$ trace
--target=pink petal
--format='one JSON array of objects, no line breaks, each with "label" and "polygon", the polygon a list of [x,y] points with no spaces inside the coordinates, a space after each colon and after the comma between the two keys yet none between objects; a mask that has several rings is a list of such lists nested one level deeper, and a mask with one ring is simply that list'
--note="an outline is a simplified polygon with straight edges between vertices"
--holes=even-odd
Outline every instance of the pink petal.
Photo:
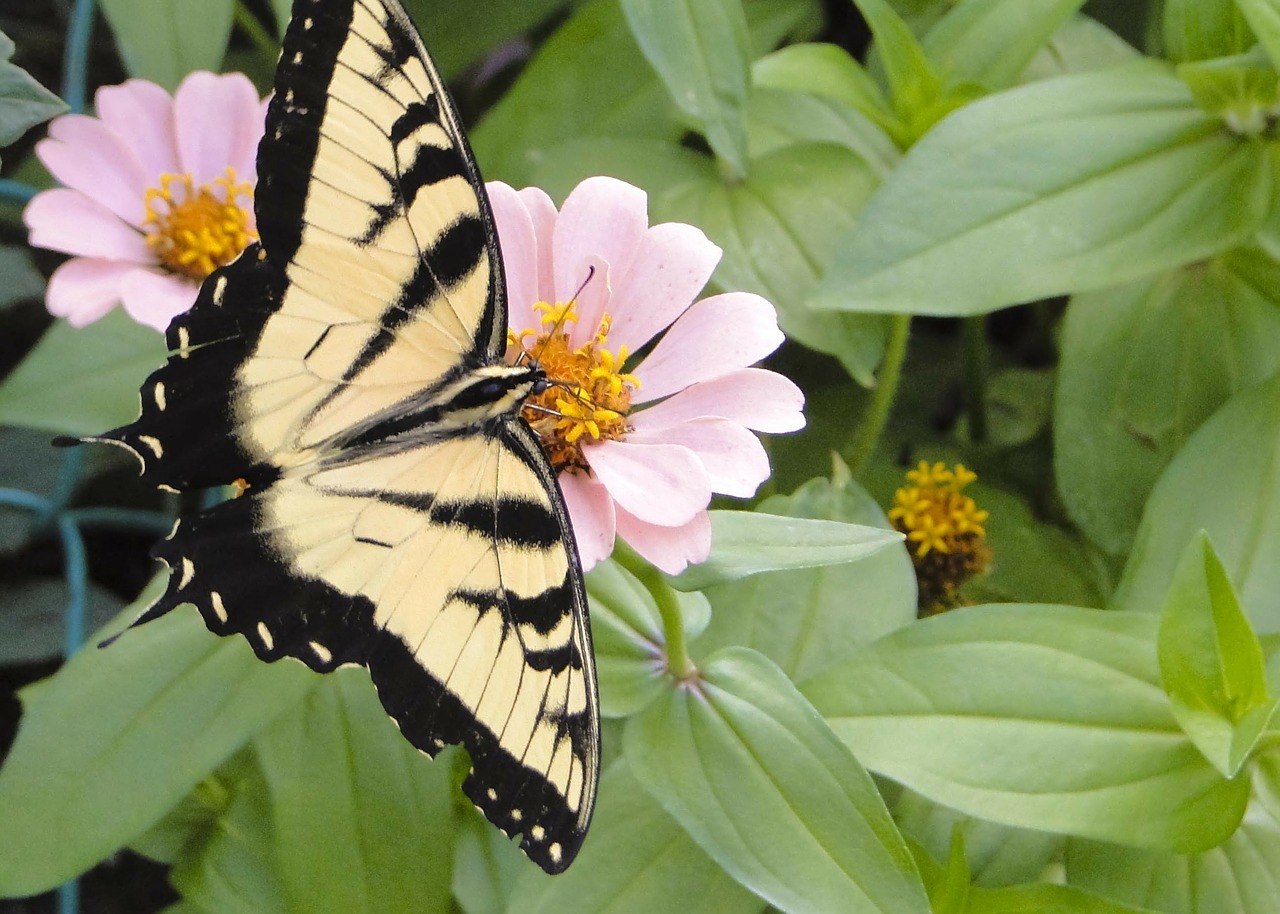
[{"label": "pink petal", "polygon": [[777,325],[776,312],[768,301],[753,293],[731,292],[704,299],[691,306],[674,324],[634,372],[642,383],[634,402],[647,402],[676,392],[696,383],[716,378],[759,361],[779,346],[784,338]]},{"label": "pink petal", "polygon": [[161,174],[181,172],[173,124],[173,99],[162,87],[142,79],[130,79],[120,85],[102,87],[96,93],[95,104],[99,117],[132,150],[151,186],[159,186]]},{"label": "pink petal", "polygon": [[706,470],[693,452],[682,446],[667,444],[633,444],[628,441],[601,440],[583,449],[593,474],[608,488],[610,495],[620,508],[647,522],[663,526],[679,526],[688,522],[698,512],[705,509],[711,498],[711,486]]},{"label": "pink petal", "polygon": [[513,188],[500,182],[488,182],[486,189],[497,227],[506,281],[509,326],[518,333],[528,328],[535,328],[539,325],[532,305],[537,302],[538,250],[531,217]]},{"label": "pink petal", "polygon": [[553,237],[558,214],[554,203],[546,193],[536,186],[519,190],[518,194],[529,215],[534,231],[538,256],[537,291],[535,301],[556,302],[555,291],[553,251]]},{"label": "pink petal", "polygon": [[738,423],[718,418],[696,419],[666,428],[646,429],[643,422],[645,410],[633,415],[635,431],[628,435],[628,442],[678,444],[694,452],[707,471],[713,491],[741,498],[751,497],[771,472],[768,456],[763,446],[755,435]]},{"label": "pink petal", "polygon": [[678,318],[691,304],[710,278],[723,252],[697,227],[680,223],[665,223],[651,227],[642,237],[630,262],[614,283],[611,300],[617,312],[613,319],[610,341],[615,347],[625,345],[634,352]]},{"label": "pink petal", "polygon": [[616,525],[614,504],[606,487],[597,480],[585,474],[576,472],[564,472],[559,475],[558,481],[568,509],[583,571],[589,570],[611,554],[614,544]]},{"label": "pink petal", "polygon": [[74,255],[83,255],[140,264],[154,263],[156,259],[141,233],[102,205],[79,192],[68,188],[57,188],[36,194],[22,214],[29,231],[29,241],[31,245]]},{"label": "pink petal", "polygon": [[86,258],[75,258],[60,265],[50,277],[46,292],[46,306],[52,315],[64,318],[74,327],[82,327],[104,316],[121,301],[121,283],[124,276],[137,268],[133,264]]},{"label": "pink petal", "polygon": [[263,129],[260,118],[261,104],[257,91],[247,77],[239,73],[220,75],[198,70],[185,77],[175,93],[174,114],[178,152],[183,171],[191,173],[196,184],[208,183],[225,176],[228,165],[236,170],[238,179],[242,180],[250,170]]},{"label": "pink petal", "polygon": [[[605,177],[592,177],[581,182],[566,198],[554,228],[553,247],[555,300],[566,301],[575,294],[588,275],[588,258],[594,255],[618,270],[630,261],[632,253],[648,226],[647,197],[644,191],[616,179]],[[606,304],[598,286],[593,286],[591,300],[585,304],[580,302],[578,332],[572,336],[575,343],[586,342],[595,332]]]},{"label": "pink petal", "polygon": [[696,564],[705,561],[710,553],[712,532],[709,515],[705,510],[698,513],[687,523],[678,527],[669,527],[647,524],[619,509],[617,516],[618,534],[640,555],[663,572],[673,575],[681,572],[691,563]]},{"label": "pink petal", "polygon": [[164,332],[174,317],[189,310],[195,301],[198,289],[196,283],[174,275],[153,270],[135,268],[122,278],[121,289],[124,309],[136,322]]},{"label": "pink petal", "polygon": [[805,421],[803,414],[804,396],[801,390],[785,376],[765,369],[745,368],[693,385],[663,401],[631,414],[635,422],[642,421],[646,429],[666,427],[701,417],[719,417],[734,421],[756,431],[772,433],[792,432],[804,427]]},{"label": "pink petal", "polygon": [[49,127],[49,138],[36,144],[36,155],[59,182],[99,202],[130,224],[140,225],[145,218],[144,193],[151,184],[140,163],[121,138],[97,119],[79,115],[65,115],[54,120]]}]

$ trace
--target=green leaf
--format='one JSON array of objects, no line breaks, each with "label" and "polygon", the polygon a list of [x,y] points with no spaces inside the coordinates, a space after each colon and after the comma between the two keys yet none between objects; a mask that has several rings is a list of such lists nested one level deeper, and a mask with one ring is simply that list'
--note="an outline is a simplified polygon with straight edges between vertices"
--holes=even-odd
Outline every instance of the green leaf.
[{"label": "green leaf", "polygon": [[74,435],[93,434],[134,421],[138,414],[138,389],[149,373],[159,367],[165,357],[164,339],[152,329],[135,323],[119,308],[87,327],[77,329],[62,321],[55,322],[25,359],[0,384],[0,422]]},{"label": "green leaf", "polygon": [[1166,54],[1174,63],[1228,56],[1241,53],[1255,43],[1238,0],[1165,0],[1163,7],[1163,40]]},{"label": "green leaf", "polygon": [[437,66],[447,79],[457,76],[468,66],[475,64],[506,42],[517,39],[565,6],[565,0],[524,0],[486,3],[483,16],[477,16],[475,7],[452,0],[405,0],[404,5],[419,30]]},{"label": "green leaf", "polygon": [[1049,39],[1024,70],[1020,81],[1029,82],[1093,70],[1120,66],[1135,60],[1141,56],[1137,50],[1118,35],[1096,20],[1085,15],[1078,15],[1064,23]]},{"label": "green leaf", "polygon": [[1268,694],[1262,649],[1240,606],[1230,581],[1207,536],[1202,531],[1192,540],[1178,566],[1163,609],[1158,640],[1158,655],[1163,684],[1169,695],[1174,716],[1200,750],[1226,778],[1235,777],[1253,749],[1278,703]]},{"label": "green leaf", "polygon": [[[613,560],[605,560],[592,569],[586,580],[602,712],[605,717],[625,717],[641,709],[668,687],[665,671],[665,651],[662,619],[652,595],[632,574]],[[707,598],[699,592],[676,593],[687,639],[693,639],[707,627],[711,614]]]},{"label": "green leaf", "polygon": [[749,87],[750,36],[741,0],[621,0],[622,9],[643,53],[663,81],[676,105],[694,120],[715,153],[725,161],[736,176],[747,174],[746,136],[744,119]]},{"label": "green leaf", "polygon": [[842,48],[834,44],[812,43],[794,45],[780,49],[756,61],[752,66],[752,79],[757,88],[770,88],[823,96],[843,103],[883,128],[892,123],[895,116],[892,107],[877,84],[856,59]]},{"label": "green leaf", "polygon": [[106,650],[86,648],[51,678],[22,691],[24,713],[17,739],[0,773],[0,833],[23,836],[21,841],[0,842],[0,896],[29,894],[47,890],[105,858],[156,823],[200,781],[275,716],[298,701],[317,679],[298,664],[267,665],[258,660],[243,638],[220,639],[207,631],[194,609],[180,609],[121,637]]},{"label": "green leaf", "polygon": [[1232,132],[1244,136],[1260,137],[1268,135],[1280,95],[1280,79],[1274,67],[1260,48],[1255,47],[1248,52],[1230,57],[1184,63],[1177,68],[1178,76],[1188,85],[1197,103],[1206,111],[1221,119]]},{"label": "green leaf", "polygon": [[[886,548],[857,561],[809,569],[760,573],[708,590],[714,609],[710,629],[695,646],[701,654],[733,643],[755,648],[775,662],[795,681],[801,681],[844,654],[916,619],[916,579],[906,548]],[[790,496],[774,496],[761,503],[756,510],[765,514],[864,524],[885,529],[890,527],[879,506],[850,477],[842,463],[835,480],[812,479]]]},{"label": "green leaf", "polygon": [[1066,876],[1070,883],[1151,911],[1172,911],[1199,914],[1261,914],[1273,911],[1280,894],[1280,824],[1256,807],[1251,807],[1239,829],[1220,846],[1192,855],[1179,855],[1079,840],[1069,841],[1066,856]]},{"label": "green leaf", "polygon": [[0,31],[0,148],[14,142],[33,126],[44,122],[66,110],[67,106],[55,95],[43,87],[25,71],[10,62],[16,46],[8,36]]},{"label": "green leaf", "polygon": [[512,891],[520,914],[561,914],[572,911],[607,911],[611,914],[643,914],[670,909],[676,902],[682,914],[758,914],[765,904],[716,864],[639,784],[626,761],[622,759],[605,773],[600,784],[600,798],[589,836],[573,866],[564,873],[551,878],[529,866]]},{"label": "green leaf", "polygon": [[[29,663],[61,657],[67,639],[64,634],[69,596],[67,581],[60,579],[36,578],[17,582],[7,581],[0,584],[0,667]],[[87,587],[86,616],[88,629],[93,630],[103,626],[120,611],[124,602],[110,591],[90,580]]]},{"label": "green leaf", "polygon": [[1004,0],[961,0],[931,29],[922,41],[923,51],[935,68],[949,81],[976,83],[990,90],[1002,89],[1014,84],[1022,72],[1049,38],[1079,10],[1085,0],[1026,0],[1012,4]]},{"label": "green leaf", "polygon": [[478,810],[472,808],[457,816],[457,828],[454,839],[454,858],[452,892],[459,907],[467,914],[503,914],[507,912],[517,880],[531,868],[537,869],[500,830],[493,827]]},{"label": "green leaf", "polygon": [[1261,809],[1267,812],[1273,821],[1280,822],[1280,744],[1273,743],[1265,749],[1256,754],[1252,760],[1250,770],[1257,802]]},{"label": "green leaf", "polygon": [[635,43],[617,1],[599,0],[583,5],[540,47],[509,91],[469,135],[486,179],[500,179],[519,187],[532,182],[531,170],[550,156],[553,149],[567,142],[599,137],[644,138],[678,141],[680,129],[669,117],[670,98]]},{"label": "green leaf", "polygon": [[962,587],[962,596],[970,603],[1000,602],[1055,603],[1092,607],[1105,606],[1110,584],[1110,573],[1102,557],[1089,547],[1076,533],[1050,523],[1037,516],[1024,496],[999,489],[979,481],[969,492],[980,508],[990,511],[990,517],[984,525],[994,560],[987,574],[975,577]]},{"label": "green leaf", "polygon": [[753,160],[763,160],[779,150],[793,145],[834,144],[846,148],[865,164],[878,179],[888,174],[900,159],[897,149],[882,129],[855,109],[830,96],[757,86],[753,92],[748,111],[749,148]]},{"label": "green leaf", "polygon": [[1164,471],[1149,497],[1124,573],[1113,598],[1115,607],[1152,612],[1160,610],[1186,544],[1202,528],[1208,533],[1241,600],[1253,629],[1260,634],[1280,633],[1280,562],[1273,561],[1276,532],[1280,527],[1280,373],[1265,382],[1238,393],[1200,427]]},{"label": "green leaf", "polygon": [[101,0],[101,8],[112,31],[129,75],[149,79],[173,92],[185,75],[196,70],[220,71],[233,25],[234,0],[170,0],[161,4],[151,0]]},{"label": "green leaf", "polygon": [[879,180],[872,168],[848,149],[828,144],[805,144],[785,147],[753,161],[747,180],[735,183],[706,179],[669,189],[662,197],[663,210],[680,219],[700,226],[725,252],[714,279],[722,288],[752,291],[767,297],[778,308],[781,327],[790,336],[810,347],[839,357],[852,376],[869,385],[882,355],[887,324],[882,318],[814,313],[805,306],[805,299],[837,253],[835,242],[853,222]]},{"label": "green leaf", "polygon": [[911,858],[871,780],[774,663],[748,648],[729,648],[706,661],[698,682],[673,690],[627,722],[623,750],[639,781],[713,859],[759,896],[788,912],[880,911],[898,914],[929,909]]},{"label": "green leaf", "polygon": [[[904,787],[890,807],[895,821],[904,834],[921,845],[912,852],[919,863],[922,850],[939,858],[947,857],[953,838],[957,832],[963,835],[967,872],[971,872],[974,885],[1000,886],[1037,881],[1054,861],[1060,859],[1063,839],[1060,835],[1012,827],[968,816],[931,801]],[[926,865],[920,865],[927,887],[930,883]]]},{"label": "green leaf", "polygon": [[290,20],[293,0],[270,0],[271,9],[275,20],[277,36],[282,37]]},{"label": "green leaf", "polygon": [[1275,0],[1236,0],[1235,6],[1246,20],[1273,63],[1280,67],[1280,3]]},{"label": "green leaf", "polygon": [[402,911],[450,912],[451,855],[444,851],[453,840],[455,792],[447,753],[432,762],[410,744],[387,717],[365,669],[341,669],[324,678],[301,705],[259,735],[256,744],[271,798],[281,882],[288,909],[312,914]]},{"label": "green leaf", "polygon": [[1101,548],[1120,555],[1131,546],[1145,502],[1160,474],[1200,424],[1236,392],[1280,370],[1280,266],[1260,252],[1245,249],[1174,272],[1072,298],[1061,337],[1061,357],[1055,405],[1054,468],[1060,494],[1072,520]]},{"label": "green leaf", "polygon": [[713,530],[711,555],[705,563],[691,566],[670,581],[677,590],[692,591],[766,571],[820,567],[853,561],[900,543],[903,537],[895,531],[861,525],[814,519],[791,518],[740,511],[712,510],[710,514]]},{"label": "green leaf", "polygon": [[1225,781],[1179,729],[1160,684],[1155,647],[1156,620],[1141,614],[1121,614],[1059,606],[1010,604],[963,608],[899,630],[805,682],[804,693],[867,767],[956,810],[1006,824],[1188,852],[1216,845],[1236,829],[1248,798],[1248,780]]},{"label": "green leaf", "polygon": [[[45,286],[44,278],[35,268],[30,258],[29,249],[8,245],[0,245],[0,308],[25,300],[42,296]],[[0,64],[0,80],[4,76]]]},{"label": "green leaf", "polygon": [[1196,260],[1239,244],[1261,224],[1271,195],[1264,148],[1224,133],[1221,123],[1194,106],[1186,86],[1160,65],[1146,63],[1046,80],[983,99],[956,112],[913,147],[901,165],[870,200],[850,234],[838,244],[834,264],[811,303],[827,309],[952,315],[976,314],[1023,301],[1117,284]]},{"label": "green leaf", "polygon": [[941,84],[939,76],[925,52],[905,22],[885,0],[853,0],[866,20],[875,40],[875,49],[884,70],[893,109],[908,125],[919,120],[921,114],[932,107],[940,92]]},{"label": "green leaf", "polygon": [[234,785],[234,793],[204,842],[177,861],[170,872],[170,882],[182,893],[185,902],[211,914],[289,914],[277,872],[269,796],[261,771],[254,767]]}]

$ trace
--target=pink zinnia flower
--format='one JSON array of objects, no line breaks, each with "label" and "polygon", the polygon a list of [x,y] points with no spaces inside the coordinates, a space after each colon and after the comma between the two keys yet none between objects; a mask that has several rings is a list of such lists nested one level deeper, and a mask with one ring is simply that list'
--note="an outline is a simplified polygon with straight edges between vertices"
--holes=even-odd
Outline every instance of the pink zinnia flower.
[{"label": "pink zinnia flower", "polygon": [[50,122],[49,137],[38,144],[35,152],[52,175],[65,186],[37,194],[24,211],[32,245],[75,255],[52,274],[45,297],[49,311],[79,327],[97,320],[120,302],[134,320],[163,331],[174,316],[191,308],[203,277],[239,254],[257,235],[252,205],[256,149],[264,127],[265,105],[245,75],[195,72],[185,78],[173,97],[154,84],[137,78],[96,92],[97,117],[67,114]]},{"label": "pink zinnia flower", "polygon": [[[712,536],[707,508],[713,493],[750,497],[771,472],[765,450],[753,432],[788,432],[803,427],[803,394],[790,380],[774,372],[748,367],[773,351],[783,340],[773,306],[758,295],[733,291],[694,302],[723,253],[698,228],[674,222],[649,227],[645,192],[611,178],[590,178],[571,191],[559,213],[546,193],[532,187],[518,192],[501,182],[488,185],[503,252],[514,354],[525,349],[557,383],[525,409],[524,415],[539,433],[559,474],[585,570],[610,554],[616,534],[657,567],[671,574],[707,558]],[[663,333],[633,369],[627,358]]]}]

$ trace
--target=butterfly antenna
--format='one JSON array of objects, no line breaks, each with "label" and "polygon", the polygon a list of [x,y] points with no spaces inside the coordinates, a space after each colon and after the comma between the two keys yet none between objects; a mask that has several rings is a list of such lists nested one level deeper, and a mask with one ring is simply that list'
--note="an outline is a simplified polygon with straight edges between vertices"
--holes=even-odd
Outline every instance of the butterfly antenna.
[{"label": "butterfly antenna", "polygon": [[[572,308],[566,307],[558,317],[551,329],[543,338],[543,348],[558,333],[562,331]],[[579,298],[596,272],[595,266],[591,264],[588,268],[588,274],[570,300],[570,306]],[[535,363],[540,363],[540,352],[529,354]]]}]

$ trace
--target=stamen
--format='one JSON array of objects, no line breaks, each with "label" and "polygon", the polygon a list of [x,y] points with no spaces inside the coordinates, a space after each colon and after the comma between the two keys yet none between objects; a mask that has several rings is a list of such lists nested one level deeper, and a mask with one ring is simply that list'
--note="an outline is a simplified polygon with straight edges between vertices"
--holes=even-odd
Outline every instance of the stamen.
[{"label": "stamen", "polygon": [[252,223],[253,188],[249,182],[237,181],[235,170],[229,167],[225,176],[197,187],[191,174],[161,174],[159,187],[148,188],[144,196],[146,241],[164,265],[173,272],[200,281],[219,267],[230,262],[259,235]]}]

